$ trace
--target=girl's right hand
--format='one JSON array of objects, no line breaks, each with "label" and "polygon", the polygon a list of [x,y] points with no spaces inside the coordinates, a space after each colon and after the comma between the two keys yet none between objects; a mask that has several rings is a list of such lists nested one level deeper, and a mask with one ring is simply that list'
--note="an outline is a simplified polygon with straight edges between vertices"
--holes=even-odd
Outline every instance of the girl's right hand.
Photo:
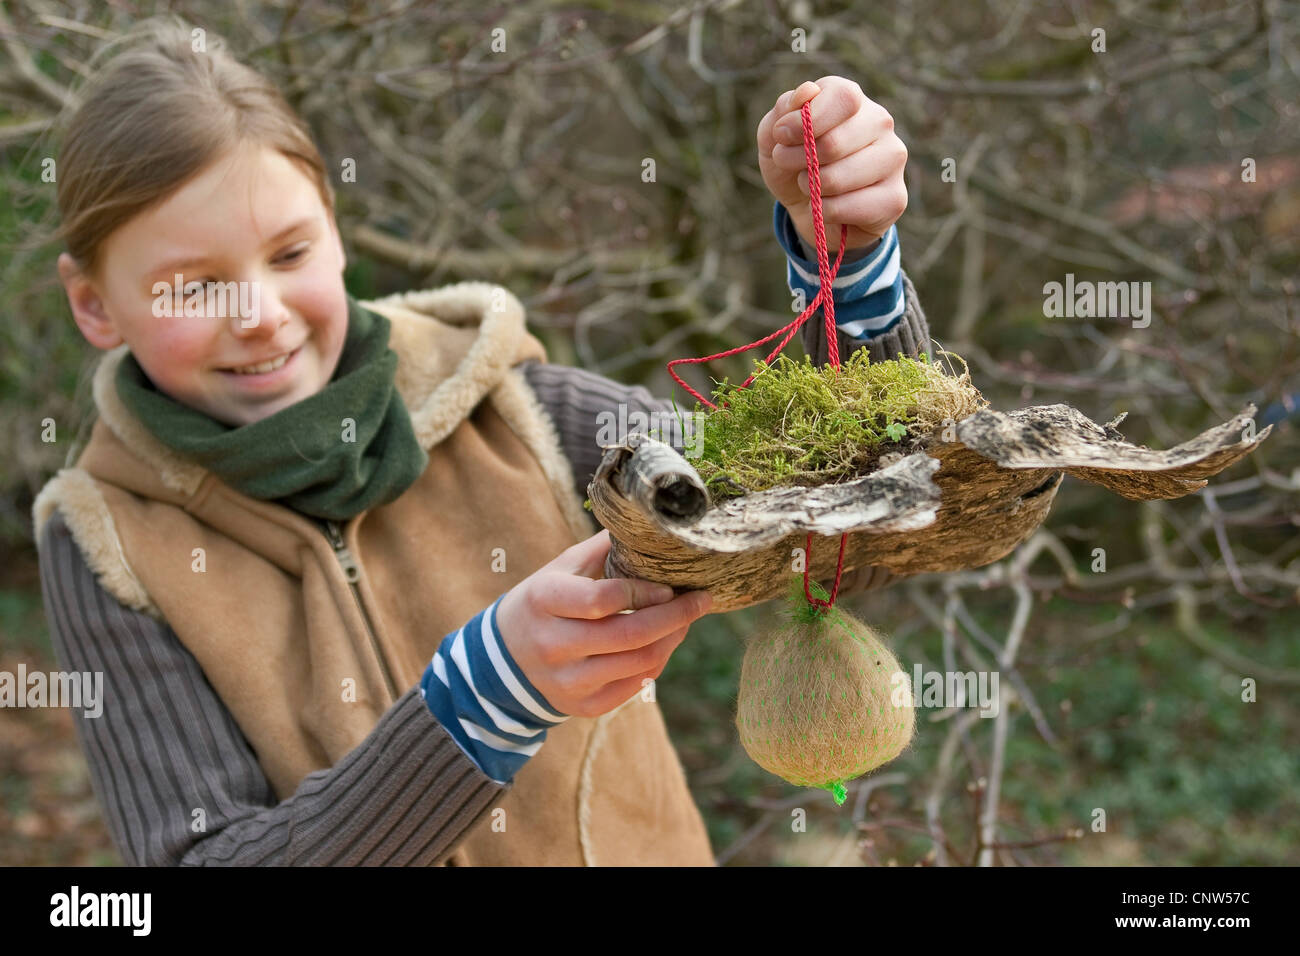
[{"label": "girl's right hand", "polygon": [[632,578],[592,579],[602,573],[611,542],[607,529],[571,547],[505,593],[497,609],[498,633],[518,666],[555,711],[571,716],[594,717],[613,710],[642,688],[644,678],[657,678],[674,650],[683,641],[690,624],[709,611],[712,601],[708,591],[689,591],[675,597],[667,586]]}]

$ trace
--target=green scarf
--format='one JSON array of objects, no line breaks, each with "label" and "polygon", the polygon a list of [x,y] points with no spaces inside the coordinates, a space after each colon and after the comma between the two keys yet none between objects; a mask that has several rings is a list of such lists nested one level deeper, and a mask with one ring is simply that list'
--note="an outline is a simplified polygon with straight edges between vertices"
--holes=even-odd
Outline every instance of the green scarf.
[{"label": "green scarf", "polygon": [[[317,393],[259,421],[234,427],[176,401],[158,390],[129,351],[121,363],[115,380],[120,399],[160,442],[210,471],[232,488],[257,499],[276,501],[305,514],[336,521],[346,520],[361,512],[396,499],[421,475],[429,460],[416,438],[407,408],[394,384],[397,356],[388,346],[391,325],[387,318],[364,308],[348,295],[348,328],[339,364],[329,383]],[[354,435],[344,435],[345,418],[355,420]]]}]

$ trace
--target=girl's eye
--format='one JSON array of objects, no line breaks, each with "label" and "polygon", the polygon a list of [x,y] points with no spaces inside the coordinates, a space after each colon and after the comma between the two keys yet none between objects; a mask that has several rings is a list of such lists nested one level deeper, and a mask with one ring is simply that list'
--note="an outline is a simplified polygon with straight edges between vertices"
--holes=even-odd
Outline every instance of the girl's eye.
[{"label": "girl's eye", "polygon": [[287,253],[281,257],[280,262],[291,262],[296,261],[306,254],[308,250],[308,246],[304,246]]}]

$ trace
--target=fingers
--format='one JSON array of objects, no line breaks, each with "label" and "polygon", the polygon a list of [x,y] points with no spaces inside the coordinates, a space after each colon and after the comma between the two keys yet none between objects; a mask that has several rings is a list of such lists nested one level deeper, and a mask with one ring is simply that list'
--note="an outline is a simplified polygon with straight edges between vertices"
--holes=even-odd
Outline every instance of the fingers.
[{"label": "fingers", "polygon": [[[820,167],[825,167],[857,153],[880,139],[880,128],[876,118],[866,111],[858,111],[841,123],[818,136],[815,144]],[[772,153],[773,163],[780,169],[794,171],[806,169],[807,161],[801,133],[799,138],[794,145],[777,144]]]},{"label": "fingers", "polygon": [[653,680],[656,675],[648,673],[628,678],[607,686],[575,707],[570,713],[574,716],[595,717],[610,712],[643,690],[646,680]]},{"label": "fingers", "polygon": [[626,578],[611,578],[592,581],[579,575],[558,573],[540,576],[532,589],[536,610],[557,617],[589,621],[597,621],[630,609],[642,609],[673,600],[673,591],[671,587],[642,579]]},{"label": "fingers", "polygon": [[806,80],[800,86],[781,95],[774,106],[760,121],[757,137],[760,152],[770,155],[774,147],[778,142],[773,133],[774,126],[793,111],[795,116],[796,122],[800,122],[798,112],[804,103],[816,96],[820,91],[818,84]]},{"label": "fingers", "polygon": [[850,223],[865,233],[878,238],[888,231],[889,227],[899,219],[907,208],[908,196],[902,177],[894,177],[885,182],[823,200],[823,215],[825,222],[832,224]]},{"label": "fingers", "polygon": [[620,702],[640,689],[642,680],[646,678],[656,679],[662,672],[672,654],[685,639],[690,626],[684,626],[650,644],[638,649],[591,657],[580,664],[576,681],[578,685],[590,687],[601,695],[612,697],[614,703]]},{"label": "fingers", "polygon": [[603,577],[605,559],[611,546],[611,541],[608,529],[603,530],[565,550],[551,562],[552,567],[563,572],[589,578]]},{"label": "fingers", "polygon": [[[822,90],[809,104],[810,122],[815,140],[819,161],[827,164],[846,157],[873,143],[890,137],[894,129],[893,117],[883,107],[866,97],[857,84],[838,77],[828,77],[818,81]],[[783,113],[770,113],[764,119],[769,125],[768,136],[776,142],[769,152],[778,168],[788,170],[803,168],[805,164],[803,119],[798,106]]]},{"label": "fingers", "polygon": [[788,91],[779,98],[773,109],[778,117],[789,113],[800,111],[804,103],[810,101],[821,92],[821,88],[818,84],[811,81],[805,81],[792,91]]},{"label": "fingers", "polygon": [[[886,183],[895,178],[901,179],[908,152],[896,136],[887,141],[879,141],[833,163],[819,166],[819,175],[823,199]],[[796,177],[797,183],[804,196],[810,195],[808,171],[804,168]]]},{"label": "fingers", "polygon": [[[818,137],[849,119],[867,104],[873,105],[856,85],[840,79],[821,88],[821,92],[811,100],[809,108],[810,120],[814,137]],[[772,133],[777,143],[788,145],[802,144],[804,136],[801,111],[802,101],[775,118]]]},{"label": "fingers", "polygon": [[589,657],[612,654],[645,647],[678,630],[687,627],[707,611],[708,591],[690,591],[664,603],[641,608],[629,614],[615,614],[599,621],[574,621],[572,637],[566,639],[565,645],[566,653],[575,656]]}]

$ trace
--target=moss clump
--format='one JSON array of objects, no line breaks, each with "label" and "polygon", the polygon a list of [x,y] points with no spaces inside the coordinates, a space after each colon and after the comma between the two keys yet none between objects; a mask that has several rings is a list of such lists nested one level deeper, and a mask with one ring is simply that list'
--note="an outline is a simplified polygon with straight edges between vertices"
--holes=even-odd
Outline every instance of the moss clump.
[{"label": "moss clump", "polygon": [[879,467],[881,457],[891,452],[906,454],[923,447],[946,422],[954,423],[988,405],[971,382],[964,360],[962,375],[948,374],[923,353],[919,361],[908,357],[871,363],[867,349],[858,349],[837,369],[830,365],[815,368],[808,356],[800,364],[781,354],[772,365],[757,360],[755,378],[744,389],[722,381],[711,396],[718,408],[704,416],[699,457],[692,462],[714,498],[733,497],[780,486],[812,486],[856,478]]}]

